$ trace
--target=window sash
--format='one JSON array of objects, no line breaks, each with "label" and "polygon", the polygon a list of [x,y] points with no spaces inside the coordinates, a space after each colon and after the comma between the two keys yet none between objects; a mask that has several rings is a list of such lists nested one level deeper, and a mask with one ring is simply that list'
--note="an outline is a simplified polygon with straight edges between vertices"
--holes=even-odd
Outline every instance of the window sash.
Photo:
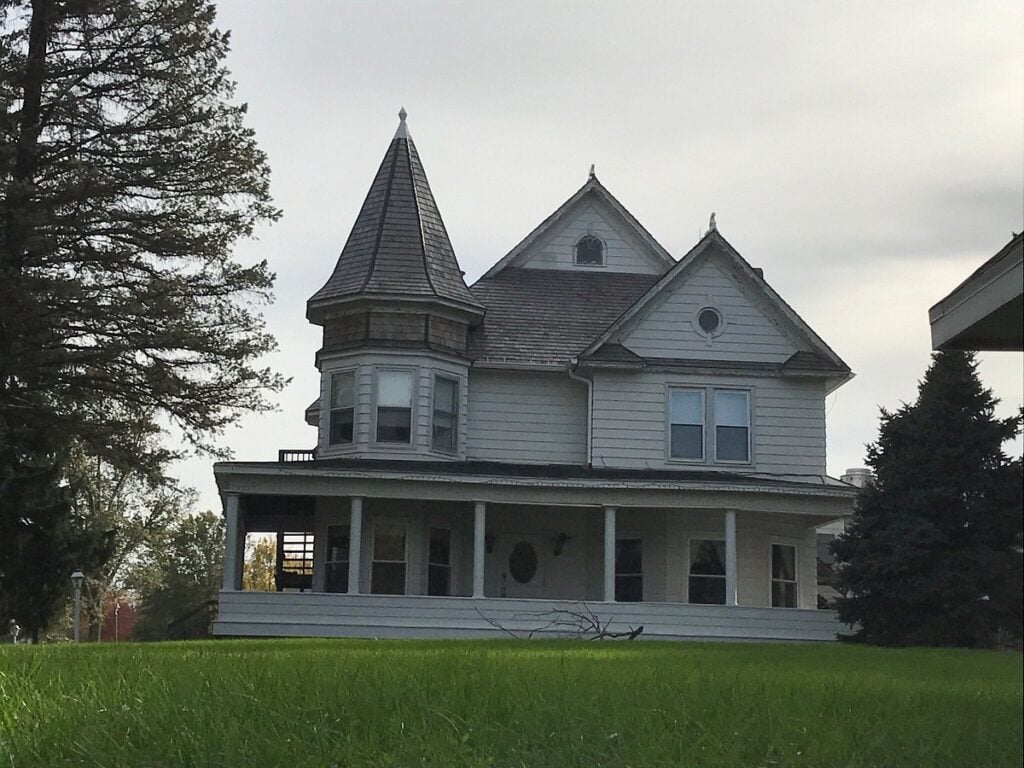
[{"label": "window sash", "polygon": [[689,545],[688,592],[688,602],[694,604],[724,605],[726,596],[725,553],[725,539],[691,539]]},{"label": "window sash", "polygon": [[728,461],[749,462],[749,447],[750,423],[749,392],[716,390],[714,394],[715,444],[716,461]]},{"label": "window sash", "polygon": [[411,371],[402,371],[382,370],[377,372],[377,405],[381,406],[401,408],[411,408],[413,375]]},{"label": "window sash", "polygon": [[777,544],[771,544],[771,607],[797,608],[797,585],[798,581],[797,562],[797,549],[795,545]]},{"label": "window sash", "polygon": [[376,376],[376,441],[384,443],[412,443],[412,406],[413,372],[407,371],[378,370]]},{"label": "window sash", "polygon": [[697,389],[671,389],[669,395],[669,450],[671,458],[695,460],[703,460],[705,455],[705,433],[704,429],[705,411],[704,391]]},{"label": "window sash", "polygon": [[325,591],[331,593],[348,593],[349,550],[350,532],[348,525],[333,525],[327,527],[327,549],[325,563]]},{"label": "window sash", "polygon": [[352,444],[354,437],[354,406],[355,396],[354,392],[355,378],[354,371],[331,374],[330,393],[329,432],[329,445]]},{"label": "window sash", "polygon": [[371,594],[405,594],[406,588],[407,554],[407,532],[404,526],[383,524],[374,528],[371,570]]},{"label": "window sash", "polygon": [[451,573],[452,569],[451,548],[452,538],[450,529],[431,527],[428,532],[428,541],[427,592],[428,596],[448,596],[451,592]]},{"label": "window sash", "polygon": [[458,408],[459,380],[437,375],[434,386],[432,434],[432,445],[434,449],[450,452],[456,452],[458,441]]}]

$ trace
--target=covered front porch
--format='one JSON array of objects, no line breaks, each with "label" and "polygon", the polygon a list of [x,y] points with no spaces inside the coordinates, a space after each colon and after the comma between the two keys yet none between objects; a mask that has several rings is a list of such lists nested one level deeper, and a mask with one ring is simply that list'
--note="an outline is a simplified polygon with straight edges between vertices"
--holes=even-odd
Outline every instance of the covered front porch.
[{"label": "covered front porch", "polygon": [[[766,481],[772,489],[718,479],[518,477],[520,483],[480,474],[437,477],[427,468],[357,468],[300,466],[218,464],[227,527],[224,582],[215,634],[228,636],[455,637],[577,635],[594,623],[610,632],[627,632],[643,626],[642,637],[789,640],[832,640],[841,629],[832,612],[816,610],[816,527],[847,512],[850,493],[843,487]],[[245,533],[276,533],[278,540],[277,593],[242,591]],[[284,541],[302,542],[286,552]]]}]

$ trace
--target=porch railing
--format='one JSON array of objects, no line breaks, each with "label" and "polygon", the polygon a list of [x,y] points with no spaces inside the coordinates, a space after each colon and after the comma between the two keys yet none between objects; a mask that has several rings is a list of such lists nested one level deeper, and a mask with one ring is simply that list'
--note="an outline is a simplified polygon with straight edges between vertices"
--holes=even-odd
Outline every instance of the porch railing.
[{"label": "porch railing", "polygon": [[281,449],[278,453],[278,462],[282,463],[307,462],[315,460],[317,451],[315,449]]}]

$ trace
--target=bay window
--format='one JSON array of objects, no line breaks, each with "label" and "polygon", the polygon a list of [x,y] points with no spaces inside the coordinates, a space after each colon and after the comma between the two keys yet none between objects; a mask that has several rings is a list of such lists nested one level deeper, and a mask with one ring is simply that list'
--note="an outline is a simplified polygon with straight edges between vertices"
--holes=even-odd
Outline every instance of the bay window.
[{"label": "bay window", "polygon": [[331,374],[330,387],[329,440],[329,445],[349,444],[353,441],[355,391],[355,376],[353,371]]},{"label": "bay window", "polygon": [[459,380],[439,375],[434,379],[432,431],[431,447],[436,450],[452,453],[457,452],[458,442],[458,410]]},{"label": "bay window", "polygon": [[384,443],[411,443],[413,372],[397,370],[378,370],[377,374],[376,389],[376,441]]}]

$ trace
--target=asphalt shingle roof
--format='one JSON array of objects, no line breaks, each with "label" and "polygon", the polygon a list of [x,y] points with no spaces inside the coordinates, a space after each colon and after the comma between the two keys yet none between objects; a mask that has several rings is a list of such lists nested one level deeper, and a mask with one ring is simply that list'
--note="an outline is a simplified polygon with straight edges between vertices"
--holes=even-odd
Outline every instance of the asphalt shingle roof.
[{"label": "asphalt shingle roof", "polygon": [[429,185],[419,156],[411,137],[396,135],[386,153],[332,274],[325,284],[310,300],[310,305],[321,305],[329,300],[367,294],[382,294],[445,299],[472,306],[477,306],[463,279],[461,271]]},{"label": "asphalt shingle roof", "polygon": [[470,339],[470,356],[478,361],[535,364],[562,364],[577,356],[657,281],[660,276],[605,272],[574,272],[566,270],[542,270],[507,267],[493,277],[481,279],[470,288],[473,296],[487,308],[483,325],[473,330]]}]

